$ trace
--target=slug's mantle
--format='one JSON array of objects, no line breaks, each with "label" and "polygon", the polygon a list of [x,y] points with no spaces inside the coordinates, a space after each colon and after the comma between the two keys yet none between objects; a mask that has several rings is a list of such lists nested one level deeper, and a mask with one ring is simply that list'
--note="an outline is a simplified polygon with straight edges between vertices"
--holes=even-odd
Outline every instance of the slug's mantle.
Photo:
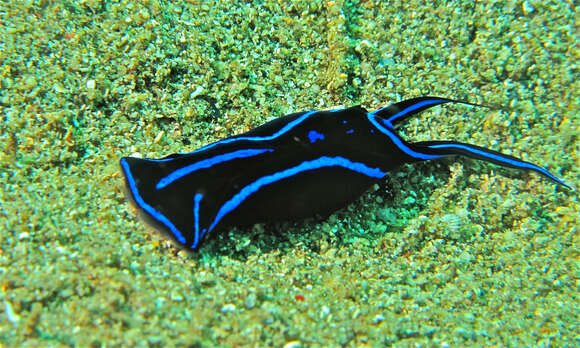
[{"label": "slug's mantle", "polygon": [[359,106],[336,110],[300,112],[281,117],[247,132],[209,144],[193,152],[174,154],[160,159],[122,158],[120,162],[131,198],[150,223],[165,233],[181,247],[194,250],[207,235],[230,226],[245,226],[257,223],[298,219],[319,214],[329,214],[354,200],[390,172],[403,164],[455,155],[461,155],[513,168],[534,171],[563,186],[570,187],[542,167],[483,147],[452,141],[431,141],[408,143],[395,132],[395,126],[409,117],[433,106],[449,103],[474,104],[437,97],[420,97],[407,100],[370,112]]}]

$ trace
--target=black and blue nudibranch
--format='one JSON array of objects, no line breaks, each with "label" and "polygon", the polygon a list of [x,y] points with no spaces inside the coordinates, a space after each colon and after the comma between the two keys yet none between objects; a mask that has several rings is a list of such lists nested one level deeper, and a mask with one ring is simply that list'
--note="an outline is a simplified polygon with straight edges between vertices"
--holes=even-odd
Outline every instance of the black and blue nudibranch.
[{"label": "black and blue nudibranch", "polygon": [[565,187],[569,186],[540,166],[483,147],[452,141],[430,141],[410,143],[400,137],[393,128],[409,117],[431,107],[449,102],[476,105],[469,103],[436,97],[422,97],[407,100],[370,112],[359,106],[336,110],[300,112],[281,117],[247,132],[212,143],[192,152],[175,154],[159,159],[146,159],[125,156],[120,162],[130,195],[150,223],[168,235],[183,248],[194,249],[209,235],[230,226],[245,226],[257,223],[298,219],[320,214],[329,214],[353,201],[390,172],[403,164],[455,155],[461,155],[509,167],[534,171]]}]

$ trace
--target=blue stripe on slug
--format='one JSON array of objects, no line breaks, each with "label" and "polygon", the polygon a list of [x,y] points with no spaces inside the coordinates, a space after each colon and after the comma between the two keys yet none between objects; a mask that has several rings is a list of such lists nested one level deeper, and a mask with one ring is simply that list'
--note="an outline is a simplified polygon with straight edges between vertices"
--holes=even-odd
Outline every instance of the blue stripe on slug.
[{"label": "blue stripe on slug", "polygon": [[516,160],[498,155],[497,154],[489,153],[479,149],[473,148],[463,144],[437,144],[435,145],[430,145],[427,147],[437,149],[446,148],[450,148],[461,149],[475,154],[480,156],[511,165],[515,167],[534,170],[548,177],[558,183],[572,190],[572,187],[568,185],[545,169],[539,166],[527,162]]},{"label": "blue stripe on slug", "polygon": [[[313,114],[319,111],[310,111],[305,113],[293,121],[287,124],[276,132],[269,136],[263,136],[243,137],[243,136],[224,139],[204,146],[196,150],[190,152],[182,153],[177,154],[179,155],[188,155],[198,153],[209,149],[221,144],[226,144],[238,141],[267,141],[272,140],[288,132],[295,127],[301,123]],[[154,159],[145,159],[153,162],[164,162],[173,161],[175,157],[170,158]],[[327,110],[330,112],[336,112],[341,110],[337,109],[335,110]]]},{"label": "blue stripe on slug", "polygon": [[201,201],[203,197],[203,195],[199,193],[197,193],[194,197],[194,212],[193,210],[194,216],[194,240],[192,245],[191,248],[194,249],[197,247],[199,240],[199,206]]},{"label": "blue stripe on slug", "polygon": [[333,157],[323,156],[313,160],[305,161],[296,166],[288,168],[270,175],[261,177],[243,188],[236,194],[221,206],[214,220],[208,229],[210,233],[223,217],[238,207],[243,201],[256,192],[262,187],[290,177],[306,171],[315,170],[323,168],[336,166],[345,168],[373,178],[382,178],[388,173],[376,168],[369,167],[363,163],[350,161],[351,160],[339,156]]},{"label": "blue stripe on slug", "polygon": [[380,124],[372,113],[367,113],[367,117],[370,122],[380,131],[384,134],[388,136],[395,145],[402,151],[408,155],[415,158],[423,160],[427,160],[439,158],[444,156],[438,155],[431,155],[417,152],[413,150],[403,143],[401,139],[391,131]]},{"label": "blue stripe on slug", "polygon": [[[428,100],[424,100],[408,107],[400,111],[387,119],[383,120],[383,122],[389,129],[394,129],[393,122],[397,119],[404,116],[410,112],[429,105],[435,105],[450,102],[450,100],[444,99],[430,99]],[[376,114],[389,107],[389,106],[370,112],[373,116]]]},{"label": "blue stripe on slug", "polygon": [[291,122],[287,124],[279,130],[270,136],[266,136],[260,137],[259,136],[253,137],[237,137],[225,139],[205,146],[199,149],[190,153],[195,153],[206,150],[218,145],[230,143],[238,141],[267,141],[272,140],[288,132],[301,123],[313,114],[319,111],[309,111]]},{"label": "blue stripe on slug", "polygon": [[120,162],[126,176],[127,183],[137,205],[148,213],[156,220],[165,226],[175,237],[179,242],[183,244],[186,242],[186,238],[182,234],[170,220],[164,215],[145,202],[139,193],[134,179],[132,175],[131,170],[125,158],[122,158]]},{"label": "blue stripe on slug", "polygon": [[441,99],[436,99],[432,100],[425,100],[415,104],[405,109],[390,117],[386,120],[389,124],[391,124],[397,119],[401,117],[402,117],[408,113],[425,106],[431,105],[435,105],[449,102],[449,100]]},{"label": "blue stripe on slug", "polygon": [[267,152],[272,152],[275,150],[269,149],[246,149],[242,150],[239,150],[224,154],[213,156],[215,157],[208,158],[180,168],[172,172],[168,175],[159,180],[156,186],[157,190],[161,189],[176,181],[198,170],[209,168],[217,164],[229,161],[235,159],[251,157]]}]

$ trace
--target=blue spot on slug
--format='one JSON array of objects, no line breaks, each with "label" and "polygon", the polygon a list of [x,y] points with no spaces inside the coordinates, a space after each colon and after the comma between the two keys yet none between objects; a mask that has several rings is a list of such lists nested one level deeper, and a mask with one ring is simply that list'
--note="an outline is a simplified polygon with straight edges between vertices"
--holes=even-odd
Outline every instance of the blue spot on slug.
[{"label": "blue spot on slug", "polygon": [[318,140],[324,140],[325,138],[324,134],[322,134],[316,131],[312,130],[310,132],[309,130],[308,136],[310,143],[314,143]]}]

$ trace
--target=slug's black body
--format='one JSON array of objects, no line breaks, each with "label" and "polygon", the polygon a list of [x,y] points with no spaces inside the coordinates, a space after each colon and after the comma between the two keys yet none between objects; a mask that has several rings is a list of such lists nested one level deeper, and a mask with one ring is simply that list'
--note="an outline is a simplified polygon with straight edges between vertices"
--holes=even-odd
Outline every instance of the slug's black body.
[{"label": "slug's black body", "polygon": [[180,245],[189,249],[195,249],[206,235],[229,226],[241,226],[264,222],[298,219],[319,214],[329,214],[354,200],[389,172],[403,164],[455,155],[463,155],[514,168],[533,170],[564,186],[568,186],[543,168],[516,158],[477,146],[450,141],[438,141],[407,143],[395,133],[394,126],[410,116],[433,106],[451,102],[464,103],[443,98],[423,97],[404,101],[370,113],[358,106],[340,110],[301,112],[281,117],[243,134],[218,141],[190,153],[176,154],[160,159],[121,158],[121,164],[129,191],[138,208],[145,214],[150,222],[167,234]]}]

